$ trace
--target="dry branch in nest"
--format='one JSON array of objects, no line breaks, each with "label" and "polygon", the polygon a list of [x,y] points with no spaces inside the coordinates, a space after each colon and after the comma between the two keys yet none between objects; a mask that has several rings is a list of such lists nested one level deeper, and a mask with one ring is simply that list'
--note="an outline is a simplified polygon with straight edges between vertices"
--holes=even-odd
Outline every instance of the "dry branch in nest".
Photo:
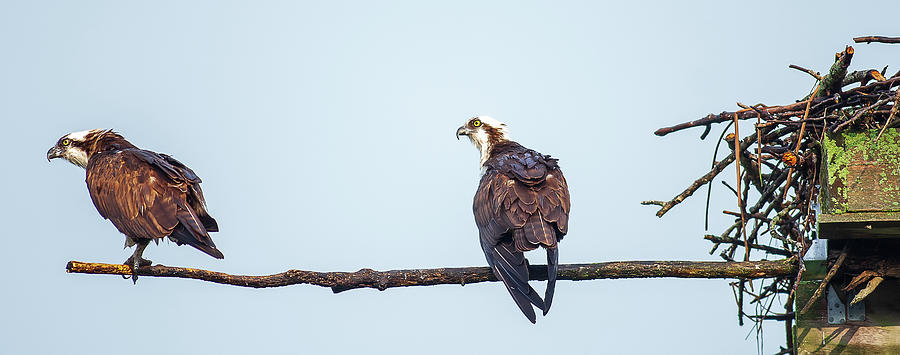
[{"label": "dry branch in nest", "polygon": [[873,36],[865,36],[859,37],[854,38],[854,42],[859,43],[869,43],[873,42],[888,43],[900,43],[900,37],[895,37]]},{"label": "dry branch in nest", "polygon": [[[331,288],[335,293],[358,288],[375,288],[381,290],[394,287],[425,286],[443,284],[455,284],[462,285],[496,280],[489,267],[470,267],[379,271],[364,269],[354,272],[321,272],[298,270],[290,270],[276,274],[260,276],[235,275],[199,269],[156,265],[137,268],[136,274],[140,276],[187,278],[237,286],[260,288],[276,287],[300,284],[307,284]],[[797,272],[797,259],[783,259],[774,261],[736,262],[647,261],[610,262],[586,264],[559,264],[558,280],[577,280],[672,277],[677,278],[729,278],[752,279],[774,275],[788,276]],[[88,263],[70,260],[66,268],[69,273],[132,275],[131,266],[118,264]],[[530,265],[529,269],[531,280],[547,280],[547,265]]]},{"label": "dry branch in nest", "polygon": [[[727,261],[735,260],[735,255],[746,262],[765,255],[802,257],[814,237],[816,203],[818,196],[818,172],[821,165],[820,142],[825,133],[849,129],[883,129],[899,125],[900,72],[886,78],[887,67],[881,70],[867,68],[850,71],[855,48],[848,46],[835,55],[834,62],[823,75],[814,70],[795,65],[790,67],[812,75],[812,89],[808,95],[800,94],[801,100],[782,105],[738,105],[742,109],[708,115],[696,120],[658,129],[654,134],[662,136],[694,127],[704,127],[703,140],[714,124],[740,120],[756,120],[755,130],[743,137],[737,137],[737,129],[725,139],[732,150],[679,194],[667,201],[650,200],[642,204],[660,206],[655,215],[661,217],[704,185],[711,184],[732,162],[739,161],[737,177],[722,178],[731,182],[726,184],[736,197],[737,208],[724,214],[734,218],[722,234],[704,236],[714,245],[710,254],[723,247],[719,255]],[[742,280],[733,283],[740,322],[746,317],[759,321],[766,319],[786,320],[789,331],[793,312],[790,301],[784,302],[785,312],[777,313],[770,308],[776,295],[791,295],[803,270],[793,275],[772,275],[772,279],[761,282]],[[859,279],[854,287],[862,286],[867,280],[866,294],[879,285],[881,278],[900,271],[900,262],[879,266],[875,271],[860,267],[853,259],[847,259],[841,267],[841,273],[867,273]],[[856,42],[900,43],[900,38],[870,37],[855,38]],[[754,305],[755,315],[744,312],[746,295]],[[739,139],[740,143],[735,153],[733,142]]]},{"label": "dry branch in nest", "polygon": [[812,296],[800,311],[801,315],[806,313],[821,297],[825,289],[831,280],[837,273],[847,256],[850,243],[847,243],[836,261],[830,268],[826,275]]}]

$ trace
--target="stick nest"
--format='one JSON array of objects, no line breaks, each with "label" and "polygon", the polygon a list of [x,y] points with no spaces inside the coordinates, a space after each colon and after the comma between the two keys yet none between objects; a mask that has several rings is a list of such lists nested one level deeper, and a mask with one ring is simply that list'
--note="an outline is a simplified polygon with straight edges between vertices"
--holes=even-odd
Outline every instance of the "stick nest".
[{"label": "stick nest", "polygon": [[[710,254],[718,252],[723,259],[729,261],[791,256],[800,260],[815,237],[821,143],[825,134],[854,129],[883,129],[900,125],[898,114],[900,71],[886,78],[887,68],[849,71],[854,49],[849,46],[835,55],[834,63],[824,75],[795,65],[789,67],[809,74],[814,83],[808,95],[792,103],[776,106],[758,104],[750,106],[738,103],[739,110],[707,115],[697,120],[659,129],[654,133],[660,136],[694,127],[704,127],[701,139],[705,139],[715,124],[727,124],[716,146],[711,169],[670,201],[650,200],[642,203],[661,207],[656,214],[660,217],[705,185],[711,186],[716,177],[733,163],[737,166],[730,178],[723,178],[722,182],[737,201],[736,210],[722,212],[735,219],[720,234],[703,236],[713,244]],[[759,323],[763,319],[785,320],[789,324],[794,317],[792,296],[803,270],[802,262],[797,275],[776,277],[754,284],[752,280],[740,280],[732,283],[740,323],[749,318]],[[741,120],[755,120],[755,126],[752,132],[738,132],[736,123]],[[783,311],[773,312],[771,308],[778,295],[787,295]],[[900,42],[886,37],[860,37],[858,42],[876,41],[887,43]],[[723,142],[729,149],[725,158],[716,158],[726,149],[720,149]],[[707,191],[707,228],[709,199]]]}]

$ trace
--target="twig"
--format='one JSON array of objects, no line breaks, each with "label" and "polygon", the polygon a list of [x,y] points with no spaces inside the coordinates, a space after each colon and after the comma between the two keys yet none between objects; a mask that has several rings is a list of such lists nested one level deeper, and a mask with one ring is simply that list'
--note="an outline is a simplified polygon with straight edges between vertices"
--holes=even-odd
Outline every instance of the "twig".
[{"label": "twig", "polygon": [[[811,104],[813,100],[808,100],[807,103],[802,120],[804,120],[801,126],[794,151],[795,154],[798,154],[807,123],[806,120],[808,118]],[[819,82],[814,90],[814,92],[819,90],[822,86],[824,82]],[[788,178],[790,180],[790,173]]]},{"label": "twig", "polygon": [[790,67],[788,68],[796,69],[807,73],[815,78],[820,81],[823,79],[819,73],[812,70],[808,69],[792,64],[788,66]]},{"label": "twig", "polygon": [[[724,136],[730,127],[733,123],[729,122],[729,124],[725,128],[720,135],[719,139],[717,141],[712,160],[711,165],[711,169],[715,168],[717,161],[716,161],[719,148]],[[711,196],[712,183],[708,185],[705,210],[704,227],[704,231],[708,230],[709,224],[709,208]]]},{"label": "twig", "polygon": [[779,314],[757,315],[748,315],[747,317],[756,319],[771,320],[777,320],[782,321],[790,319],[796,316],[792,313],[786,313],[784,314]]},{"label": "twig", "polygon": [[900,89],[898,89],[896,95],[895,100],[890,112],[889,116],[884,125],[877,136],[873,142],[877,142],[878,140],[885,130],[891,123],[893,118],[897,113],[898,109],[898,105],[900,105]]},{"label": "twig", "polygon": [[[806,101],[807,103],[804,114],[803,118],[804,122],[802,124],[799,132],[794,151],[795,155],[799,152],[800,147],[807,123],[805,120],[808,118],[809,113],[811,104],[813,100],[811,99]],[[787,194],[790,189],[792,177],[794,169],[793,167],[790,167],[787,176],[783,194],[781,197],[782,201],[786,198]],[[818,92],[821,87],[822,87],[823,83],[821,80],[817,85],[813,92]],[[850,52],[852,55],[852,46]]]},{"label": "twig", "polygon": [[762,136],[760,124],[761,122],[761,114],[757,110],[757,123],[754,128],[755,128],[757,136],[757,155],[756,153],[757,161],[757,168],[756,166],[757,173],[757,177],[759,182],[756,187],[761,191],[763,178],[762,177],[762,160],[761,156],[762,146]]},{"label": "twig", "polygon": [[[692,183],[688,188],[671,200],[666,202],[661,206],[660,210],[656,213],[657,217],[661,217],[672,208],[694,193],[698,189],[705,184],[708,183],[723,170],[734,161],[734,155],[729,155],[717,163],[712,170]],[[646,205],[647,203],[641,203]]]},{"label": "twig", "polygon": [[[199,269],[156,265],[137,268],[137,275],[144,276],[186,278],[244,287],[262,288],[306,284],[332,288],[335,293],[358,288],[375,288],[381,290],[396,287],[437,285],[442,284],[464,284],[492,281],[497,281],[488,267],[445,268],[379,271],[365,269],[355,272],[321,272],[298,270],[289,270],[278,274],[258,276],[235,275]],[[642,261],[611,262],[587,264],[559,264],[559,280],[579,280],[670,277],[679,278],[763,278],[793,275],[798,267],[796,257],[774,261],[736,262]],[[119,264],[88,263],[71,260],[66,267],[68,273],[127,275],[133,274],[130,266]],[[547,280],[547,270],[545,265],[530,265],[530,280]]]},{"label": "twig", "polygon": [[816,117],[812,118],[803,119],[795,120],[771,120],[761,125],[764,127],[767,127],[775,125],[792,125],[801,124],[807,122],[818,122],[823,121],[825,117]]},{"label": "twig", "polygon": [[852,88],[842,93],[842,96],[848,96],[852,94],[859,93],[867,93],[881,86],[887,85],[888,88],[892,87],[900,81],[900,71],[897,72],[898,76],[894,76],[884,81],[878,81],[862,86]]},{"label": "twig", "polygon": [[[733,162],[735,158],[734,155],[729,155],[715,165],[713,169],[690,185],[688,188],[671,200],[665,203],[656,214],[658,218],[661,217],[674,206],[682,202],[688,197],[692,195],[695,191],[705,184],[709,182],[729,165]],[[749,145],[755,141],[755,133],[741,141],[739,150],[745,150]]]},{"label": "twig", "polygon": [[[736,112],[734,115],[734,153],[736,162],[737,186],[736,192],[741,190],[741,162],[740,155],[742,151],[740,148],[738,137],[740,137],[739,132],[739,124]],[[740,210],[741,216],[740,215],[741,222],[740,233],[743,234],[745,251],[744,261],[749,261],[750,249],[746,234],[746,225],[745,208],[741,194],[737,193],[738,206]]]},{"label": "twig", "polygon": [[[723,112],[719,114],[710,114],[698,120],[682,123],[675,126],[660,128],[653,133],[658,136],[663,136],[673,132],[688,128],[707,125],[713,123],[718,123],[731,121],[735,113],[738,114],[739,119],[746,119],[755,118],[756,110],[750,109],[747,109],[734,112]],[[806,101],[783,106],[776,106],[761,108],[768,115],[796,110],[802,108],[806,103]],[[816,99],[817,103],[823,99]]]},{"label": "twig", "polygon": [[[765,245],[752,244],[748,244],[749,248],[761,250],[772,254],[786,256],[794,256],[791,252],[781,249]],[[709,240],[716,243],[726,243],[738,245],[744,245],[744,241],[737,239],[725,236],[705,235],[703,239]]]},{"label": "twig", "polygon": [[857,294],[850,303],[849,305],[852,306],[862,301],[874,291],[880,284],[884,279],[883,277],[877,276],[869,280],[869,281],[866,287]]},{"label": "twig", "polygon": [[[891,98],[884,98],[873,103],[869,105],[864,108],[860,109],[849,119],[835,126],[832,130],[832,132],[836,133],[853,123],[860,118],[867,112],[872,109],[882,105],[887,102],[891,100]],[[887,121],[888,124],[891,121]],[[888,125],[886,123],[885,127]],[[900,90],[897,91],[900,92]],[[897,97],[900,98],[900,96]]]},{"label": "twig", "polygon": [[754,297],[754,298],[750,303],[752,304],[757,302],[771,294],[776,293],[780,290],[778,286],[782,279],[777,277],[769,286],[765,287],[759,295]]},{"label": "twig", "polygon": [[843,291],[847,292],[855,288],[874,277],[879,275],[875,272],[871,270],[865,270],[860,274],[853,278],[848,285],[843,288]]},{"label": "twig", "polygon": [[[758,213],[755,213],[751,214],[747,214],[746,217],[748,218],[752,218],[761,220],[765,222],[771,221],[770,220],[770,219],[763,215]],[[731,215],[737,217],[741,217],[741,215],[739,212],[735,212],[726,210],[723,210],[722,213],[724,214]]]},{"label": "twig", "polygon": [[896,37],[874,36],[863,36],[861,37],[857,37],[853,38],[855,43],[864,43],[862,42],[869,43],[875,42],[882,43],[900,43],[900,37]]},{"label": "twig", "polygon": [[745,283],[745,280],[741,279],[740,279],[739,286],[738,303],[737,305],[739,322],[739,326],[743,326],[743,314],[744,316],[743,307],[743,303]]},{"label": "twig", "polygon": [[[787,349],[782,347],[780,351],[773,355],[777,355],[794,354],[795,352],[792,346],[790,346],[790,341],[791,343],[793,339],[790,335],[792,334],[792,327],[788,325],[787,329],[791,330],[786,333],[789,335],[788,339],[789,341]],[[791,324],[791,319],[787,319],[787,324]]]},{"label": "twig", "polygon": [[803,308],[799,311],[801,315],[805,314],[820,297],[821,297],[824,290],[838,270],[845,259],[846,259],[850,243],[851,242],[847,242],[844,246],[841,252],[834,265],[830,268],[828,272],[813,295]]},{"label": "twig", "polygon": [[[808,99],[797,102],[796,103],[782,106],[772,106],[763,108],[760,110],[741,110],[734,112],[723,112],[719,114],[710,114],[700,119],[671,126],[657,129],[654,134],[658,136],[664,136],[671,133],[689,128],[700,126],[706,126],[713,123],[719,123],[731,121],[733,117],[733,114],[737,113],[740,120],[755,118],[753,113],[760,112],[767,116],[801,110],[807,105]],[[867,93],[885,85],[891,87],[900,82],[900,71],[896,75],[884,81],[877,81],[863,86],[855,87],[841,93],[840,95],[844,97],[859,93]],[[826,103],[830,98],[818,97],[812,100],[813,109],[817,108],[819,104]]]},{"label": "twig", "polygon": [[848,74],[844,79],[841,86],[846,86],[857,82],[863,85],[867,84],[869,80],[875,80],[882,81],[886,80],[880,72],[874,69],[855,71]]},{"label": "twig", "polygon": [[[739,194],[737,190],[729,185],[726,181],[725,182],[724,180],[720,182],[727,188],[737,197],[739,197]],[[740,215],[737,216],[740,217]]]}]

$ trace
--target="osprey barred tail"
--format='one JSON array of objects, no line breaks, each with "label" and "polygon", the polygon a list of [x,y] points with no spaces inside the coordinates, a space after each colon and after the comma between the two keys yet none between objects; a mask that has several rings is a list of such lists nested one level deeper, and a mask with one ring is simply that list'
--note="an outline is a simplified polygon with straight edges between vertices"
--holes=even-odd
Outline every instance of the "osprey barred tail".
[{"label": "osprey barred tail", "polygon": [[[473,209],[482,247],[488,263],[496,277],[503,282],[520,309],[533,324],[537,321],[532,305],[542,310],[545,316],[549,310],[552,302],[557,274],[558,260],[558,243],[567,232],[570,201],[567,183],[555,159],[527,148],[509,139],[506,125],[486,116],[470,118],[456,133],[457,137],[467,135],[480,152],[483,174],[474,198]],[[543,246],[547,253],[548,281],[543,299],[528,283],[529,278],[528,263],[523,253]]]},{"label": "osprey barred tail", "polygon": [[86,183],[93,203],[102,217],[111,221],[118,230],[126,236],[126,247],[137,245],[134,254],[124,262],[136,269],[140,266],[149,265],[151,261],[142,259],[142,254],[149,242],[167,237],[178,245],[187,244],[217,259],[221,259],[225,256],[217,249],[208,232],[218,232],[217,221],[209,215],[200,185],[201,179],[189,168],[171,156],[137,148],[113,130],[94,130],[72,133],[62,137],[47,153],[47,159],[62,158],[76,165],[86,169]]}]

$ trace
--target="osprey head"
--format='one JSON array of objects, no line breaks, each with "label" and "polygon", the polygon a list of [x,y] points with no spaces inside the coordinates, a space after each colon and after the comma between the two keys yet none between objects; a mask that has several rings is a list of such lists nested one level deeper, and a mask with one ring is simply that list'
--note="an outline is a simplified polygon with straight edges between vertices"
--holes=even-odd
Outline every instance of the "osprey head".
[{"label": "osprey head", "polygon": [[89,155],[92,150],[93,143],[100,136],[109,131],[108,130],[96,129],[71,133],[60,138],[56,144],[47,153],[47,157],[48,161],[55,158],[63,158],[72,163],[83,168],[87,166]]},{"label": "osprey head", "polygon": [[482,166],[487,160],[491,150],[496,144],[505,141],[509,141],[509,134],[506,125],[488,116],[477,116],[470,119],[456,131],[457,139],[460,136],[467,136],[480,152]]}]

